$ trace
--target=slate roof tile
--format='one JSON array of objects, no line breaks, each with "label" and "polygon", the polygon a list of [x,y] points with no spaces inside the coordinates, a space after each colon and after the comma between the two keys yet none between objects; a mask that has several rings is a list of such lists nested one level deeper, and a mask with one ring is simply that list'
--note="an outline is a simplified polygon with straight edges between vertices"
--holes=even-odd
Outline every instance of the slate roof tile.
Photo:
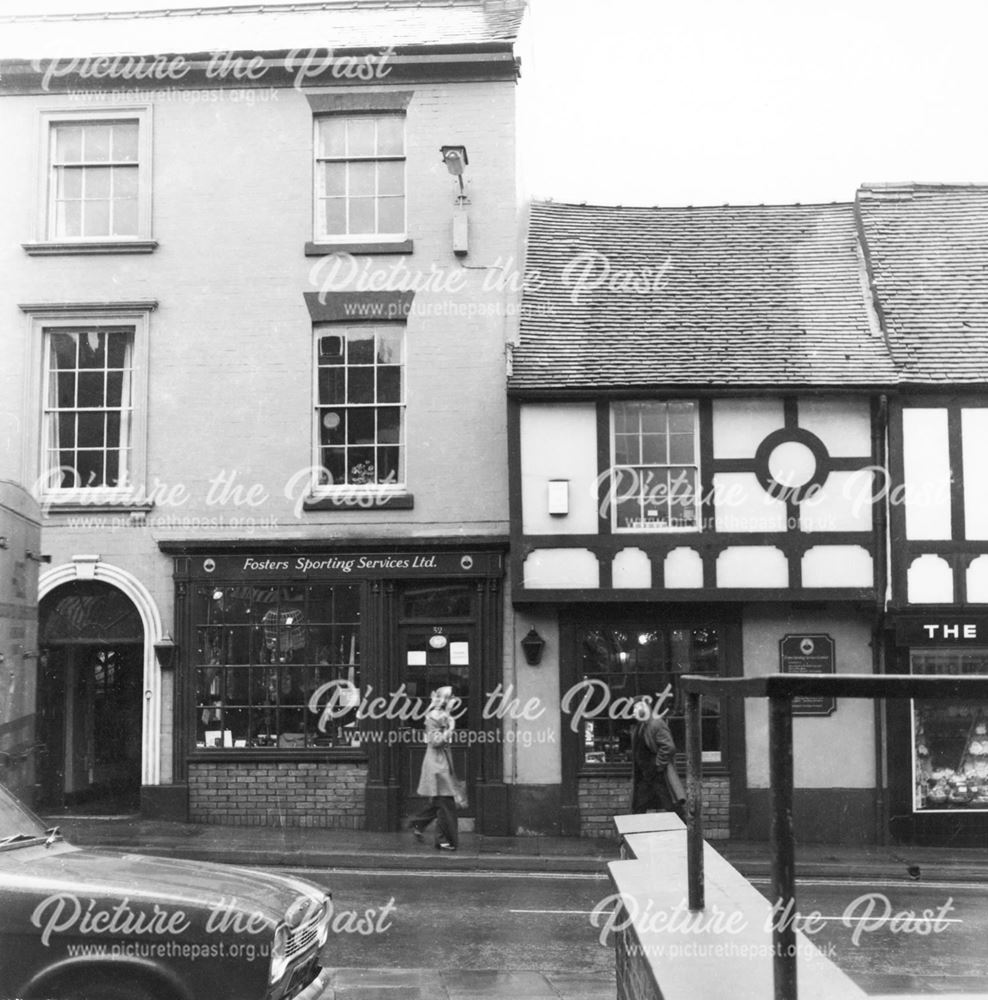
[{"label": "slate roof tile", "polygon": [[551,203],[531,206],[527,268],[530,286],[523,296],[519,343],[513,352],[512,389],[580,390],[598,387],[864,385],[892,382],[897,376],[892,356],[868,305],[852,204],[691,208],[625,208]]},{"label": "slate roof tile", "polygon": [[988,185],[895,184],[861,186],[856,201],[863,241],[877,302],[900,366],[900,383],[931,384],[975,383],[988,381]]}]

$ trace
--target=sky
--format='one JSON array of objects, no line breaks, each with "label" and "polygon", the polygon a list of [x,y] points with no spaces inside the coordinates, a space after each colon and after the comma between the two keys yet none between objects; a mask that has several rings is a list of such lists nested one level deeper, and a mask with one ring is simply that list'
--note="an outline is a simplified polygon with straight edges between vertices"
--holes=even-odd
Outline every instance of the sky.
[{"label": "sky", "polygon": [[941,0],[937,5],[906,0],[678,0],[534,0],[523,52],[523,144],[527,185],[533,194],[563,200],[635,205],[702,205],[848,201],[861,182],[988,182],[988,4],[981,0]]},{"label": "sky", "polygon": [[[988,4],[983,0],[939,0],[938,5],[905,0],[532,0],[521,40],[522,78],[518,88],[522,194],[554,200],[629,205],[703,205],[849,201],[860,182],[988,182]],[[231,0],[0,0],[2,12],[228,6]]]}]

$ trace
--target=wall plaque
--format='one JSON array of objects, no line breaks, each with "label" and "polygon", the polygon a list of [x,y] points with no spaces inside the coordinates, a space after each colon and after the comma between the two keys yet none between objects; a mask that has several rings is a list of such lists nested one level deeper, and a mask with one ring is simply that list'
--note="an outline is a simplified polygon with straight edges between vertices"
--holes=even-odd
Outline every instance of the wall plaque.
[{"label": "wall plaque", "polygon": [[[828,634],[797,634],[784,636],[780,641],[780,664],[782,673],[805,674],[835,674],[835,642]],[[836,709],[836,698],[819,696],[797,696],[792,699],[792,716],[830,716]]]}]

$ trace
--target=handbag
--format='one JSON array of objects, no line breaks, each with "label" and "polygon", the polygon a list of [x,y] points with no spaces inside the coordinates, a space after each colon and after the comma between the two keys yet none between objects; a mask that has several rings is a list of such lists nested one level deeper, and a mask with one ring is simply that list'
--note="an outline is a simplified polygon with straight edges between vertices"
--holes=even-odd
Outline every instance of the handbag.
[{"label": "handbag", "polygon": [[681,805],[685,803],[686,799],[686,791],[672,763],[665,767],[665,780],[671,797],[674,804]]},{"label": "handbag", "polygon": [[444,752],[449,770],[449,781],[453,789],[453,797],[455,805],[459,809],[466,809],[469,804],[465,781],[457,777],[453,765],[449,750],[445,748]]}]

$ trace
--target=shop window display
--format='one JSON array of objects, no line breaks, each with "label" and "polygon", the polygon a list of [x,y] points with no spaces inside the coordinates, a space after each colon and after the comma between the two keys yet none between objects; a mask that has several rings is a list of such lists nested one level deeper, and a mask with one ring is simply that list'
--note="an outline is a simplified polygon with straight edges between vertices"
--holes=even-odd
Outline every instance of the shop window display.
[{"label": "shop window display", "polygon": [[[988,702],[968,702],[918,699],[913,702],[914,768],[914,806],[917,811],[928,811],[988,809]],[[958,676],[988,673],[988,649],[969,649],[961,652],[950,650],[912,651],[910,659],[912,674]]]},{"label": "shop window display", "polygon": [[355,748],[361,746],[357,714],[360,684],[360,589],[355,586],[248,586],[217,584],[197,587],[195,597],[196,633],[195,698],[196,749],[298,749]]},{"label": "shop window display", "polygon": [[[664,711],[679,753],[685,750],[685,699],[679,688],[679,677],[685,674],[722,675],[722,654],[719,629],[711,627],[692,628],[654,627],[642,623],[613,627],[584,627],[577,631],[582,677],[563,708],[580,711],[584,766],[626,762],[630,759],[631,700],[639,695],[650,696]],[[709,695],[703,699],[703,759],[708,762],[720,762],[722,739],[720,700]]]}]

